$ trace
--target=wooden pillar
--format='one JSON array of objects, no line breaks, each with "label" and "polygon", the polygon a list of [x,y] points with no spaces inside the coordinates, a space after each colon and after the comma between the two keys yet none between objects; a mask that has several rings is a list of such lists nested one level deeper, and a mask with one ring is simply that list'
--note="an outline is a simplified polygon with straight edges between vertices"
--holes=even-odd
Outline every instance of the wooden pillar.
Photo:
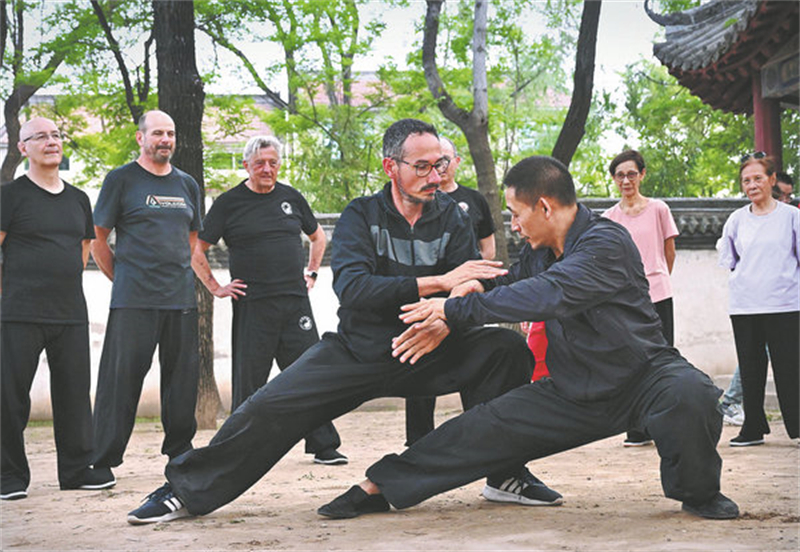
[{"label": "wooden pillar", "polygon": [[753,94],[753,113],[755,136],[755,150],[765,152],[775,159],[778,171],[782,170],[782,145],[780,115],[781,109],[777,99],[763,98],[761,88],[761,77],[760,72],[753,76],[752,84]]}]

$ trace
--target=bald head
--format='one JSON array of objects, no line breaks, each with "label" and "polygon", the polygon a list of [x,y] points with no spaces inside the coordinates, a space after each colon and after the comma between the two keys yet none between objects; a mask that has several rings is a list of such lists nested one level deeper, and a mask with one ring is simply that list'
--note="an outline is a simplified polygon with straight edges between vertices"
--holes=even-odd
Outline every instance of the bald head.
[{"label": "bald head", "polygon": [[27,142],[36,135],[42,132],[58,132],[58,126],[51,120],[44,117],[34,117],[21,125],[19,138],[21,142]]},{"label": "bald head", "polygon": [[171,170],[170,161],[175,149],[175,125],[173,119],[162,111],[154,110],[144,113],[139,121],[139,129],[136,133],[137,142],[140,147],[141,152],[138,162],[146,169],[157,174],[165,174]]},{"label": "bald head", "polygon": [[174,120],[166,113],[159,110],[151,110],[146,112],[139,118],[138,125],[138,130],[141,132],[146,134],[147,129],[149,125],[156,125],[171,124],[174,130]]},{"label": "bald head", "polygon": [[42,117],[35,117],[26,122],[21,126],[18,147],[21,154],[27,158],[32,171],[36,173],[43,171],[57,171],[63,155],[62,136],[57,126],[52,120]]}]

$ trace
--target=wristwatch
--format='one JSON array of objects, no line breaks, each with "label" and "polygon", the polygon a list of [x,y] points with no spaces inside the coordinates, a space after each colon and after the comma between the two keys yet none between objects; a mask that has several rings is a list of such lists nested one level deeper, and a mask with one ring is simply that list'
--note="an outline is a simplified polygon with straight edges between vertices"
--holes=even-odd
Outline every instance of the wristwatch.
[{"label": "wristwatch", "polygon": [[306,269],[305,271],[305,275],[315,280],[318,278],[318,273],[319,272]]}]

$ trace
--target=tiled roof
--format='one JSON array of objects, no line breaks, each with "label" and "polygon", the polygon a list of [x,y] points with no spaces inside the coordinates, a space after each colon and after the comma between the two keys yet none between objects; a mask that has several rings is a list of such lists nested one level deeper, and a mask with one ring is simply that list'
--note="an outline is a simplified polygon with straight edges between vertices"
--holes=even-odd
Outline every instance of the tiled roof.
[{"label": "tiled roof", "polygon": [[690,10],[665,15],[653,13],[646,1],[645,8],[652,19],[665,28],[667,41],[653,45],[654,55],[681,84],[714,108],[737,113],[752,113],[752,77],[758,78],[760,70],[769,59],[798,41],[798,28],[800,24],[800,3],[796,0],[713,0]]}]

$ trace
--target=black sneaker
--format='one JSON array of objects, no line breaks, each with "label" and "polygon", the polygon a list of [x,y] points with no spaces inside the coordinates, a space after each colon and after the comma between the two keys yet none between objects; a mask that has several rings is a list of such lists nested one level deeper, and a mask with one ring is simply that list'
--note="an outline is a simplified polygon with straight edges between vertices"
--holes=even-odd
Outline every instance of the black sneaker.
[{"label": "black sneaker", "polygon": [[0,493],[0,500],[18,500],[22,499],[27,498],[27,490],[18,490],[16,491],[12,491],[4,493]]},{"label": "black sneaker", "polygon": [[328,504],[321,507],[317,510],[317,514],[334,519],[349,519],[357,517],[364,514],[373,513],[386,512],[390,510],[390,506],[382,494],[372,495],[367,494],[360,486],[355,485],[346,492],[338,497]]},{"label": "black sneaker", "polygon": [[519,477],[514,477],[504,480],[488,478],[482,494],[488,501],[514,503],[532,506],[554,506],[562,504],[563,498],[561,494],[551,489],[541,481],[524,468]]},{"label": "black sneaker", "polygon": [[740,434],[734,438],[729,441],[729,445],[733,447],[741,447],[763,445],[765,442],[763,436],[756,438],[747,438]]},{"label": "black sneaker", "polygon": [[60,486],[61,490],[99,490],[113,487],[116,483],[115,478],[110,468],[104,467],[98,468],[86,468],[79,479],[70,484],[63,484]]},{"label": "black sneaker", "polygon": [[713,498],[703,503],[697,504],[692,504],[684,501],[681,508],[688,513],[701,517],[709,519],[736,519],[739,515],[739,509],[736,503],[718,492]]},{"label": "black sneaker", "polygon": [[332,448],[316,453],[314,459],[314,463],[329,465],[341,465],[348,464],[349,460],[346,456]]},{"label": "black sneaker", "polygon": [[128,514],[127,521],[134,525],[170,521],[177,519],[192,516],[182,502],[173,492],[169,483],[165,483],[164,485],[146,497],[143,505]]}]

